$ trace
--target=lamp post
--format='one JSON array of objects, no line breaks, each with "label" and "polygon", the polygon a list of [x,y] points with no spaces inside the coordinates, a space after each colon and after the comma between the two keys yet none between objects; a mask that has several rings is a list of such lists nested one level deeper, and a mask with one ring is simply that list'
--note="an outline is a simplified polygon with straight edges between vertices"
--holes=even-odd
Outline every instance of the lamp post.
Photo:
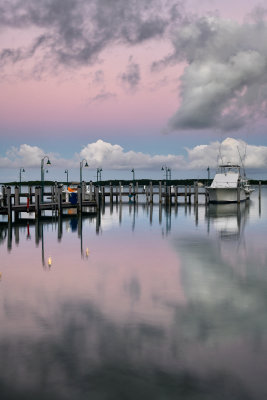
[{"label": "lamp post", "polygon": [[67,187],[68,185],[68,169],[66,169],[65,172],[67,175]]},{"label": "lamp post", "polygon": [[[80,184],[82,187],[82,169],[84,165],[84,167],[88,167],[88,164],[86,160],[84,158],[80,163]],[[83,165],[84,161],[86,163]]]},{"label": "lamp post", "polygon": [[20,169],[19,175],[20,183],[19,190],[21,193],[21,176],[22,172],[25,172],[25,170],[22,166]]},{"label": "lamp post", "polygon": [[97,168],[97,183],[100,179],[101,182],[101,176],[102,168]]},{"label": "lamp post", "polygon": [[44,162],[46,158],[47,160],[46,165],[51,165],[51,163],[48,156],[47,155],[45,156],[41,159],[41,201],[43,202],[44,183],[44,172],[45,174],[44,167]]},{"label": "lamp post", "polygon": [[135,180],[135,172],[134,167],[131,171],[133,174],[133,183]]},{"label": "lamp post", "polygon": [[169,178],[170,180],[171,178],[171,168],[170,168],[165,165],[163,166],[162,166],[161,170],[164,171],[165,171],[166,177],[166,185]]},{"label": "lamp post", "polygon": [[208,176],[208,180],[210,180],[210,167],[207,168]]}]

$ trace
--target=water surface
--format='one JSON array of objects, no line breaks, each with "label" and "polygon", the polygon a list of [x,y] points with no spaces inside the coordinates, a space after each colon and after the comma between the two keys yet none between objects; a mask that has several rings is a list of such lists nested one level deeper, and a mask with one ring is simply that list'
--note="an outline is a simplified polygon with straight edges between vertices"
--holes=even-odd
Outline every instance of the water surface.
[{"label": "water surface", "polygon": [[267,190],[263,188],[261,205],[256,193],[249,204],[218,206],[201,204],[197,207],[186,205],[169,208],[141,204],[108,205],[102,210],[101,219],[85,215],[81,219],[72,213],[62,219],[48,218],[38,221],[24,219],[21,223],[10,227],[6,222],[0,222],[0,358],[0,399],[180,399],[267,399],[267,251],[266,246],[267,222]]}]

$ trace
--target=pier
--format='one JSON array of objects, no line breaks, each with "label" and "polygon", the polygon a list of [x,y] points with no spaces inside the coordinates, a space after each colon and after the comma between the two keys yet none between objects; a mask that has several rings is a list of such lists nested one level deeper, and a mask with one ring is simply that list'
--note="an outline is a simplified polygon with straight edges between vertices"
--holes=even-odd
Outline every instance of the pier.
[{"label": "pier", "polygon": [[96,185],[91,182],[87,185],[84,181],[77,189],[75,202],[71,201],[71,196],[64,191],[62,185],[55,182],[49,191],[44,191],[43,187],[39,186],[33,187],[29,186],[27,193],[22,193],[19,186],[14,187],[13,192],[11,186],[2,186],[2,192],[3,196],[0,203],[0,214],[8,215],[8,220],[12,221],[14,216],[15,222],[19,217],[20,213],[34,213],[36,218],[42,216],[45,211],[51,211],[58,216],[62,215],[66,209],[76,209],[78,213],[97,213],[100,207],[107,202],[111,204],[116,203],[116,204],[125,202],[130,203],[136,203],[140,202],[148,204],[158,203],[169,206],[178,204],[178,198],[185,204],[198,204],[199,196],[205,196],[205,202],[208,202],[207,195],[203,187],[199,187],[198,181],[191,185],[168,185],[161,181],[156,185],[151,181],[149,185],[144,185],[140,186],[137,182],[124,186],[119,181],[118,185],[107,184],[103,185]]}]

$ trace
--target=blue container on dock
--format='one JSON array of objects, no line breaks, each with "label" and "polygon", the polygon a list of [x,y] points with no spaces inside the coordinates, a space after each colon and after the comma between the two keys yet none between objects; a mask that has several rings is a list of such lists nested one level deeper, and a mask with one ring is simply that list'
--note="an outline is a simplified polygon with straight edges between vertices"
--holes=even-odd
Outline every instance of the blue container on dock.
[{"label": "blue container on dock", "polygon": [[72,205],[76,205],[77,203],[77,193],[74,192],[69,195],[69,200]]}]

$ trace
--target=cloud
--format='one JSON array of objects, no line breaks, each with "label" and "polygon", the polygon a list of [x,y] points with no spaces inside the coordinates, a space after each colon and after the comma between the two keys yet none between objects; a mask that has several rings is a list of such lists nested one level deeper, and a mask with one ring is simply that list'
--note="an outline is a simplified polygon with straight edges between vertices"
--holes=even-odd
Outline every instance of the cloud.
[{"label": "cloud", "polygon": [[128,66],[127,67],[126,72],[125,72],[119,76],[124,85],[125,84],[128,89],[132,90],[136,89],[140,81],[140,69],[139,65],[133,62],[131,57],[130,57]]},{"label": "cloud", "polygon": [[217,167],[218,163],[224,163],[229,162],[241,164],[240,156],[241,157],[246,168],[253,169],[267,168],[267,146],[262,146],[250,145],[242,140],[238,140],[231,138],[226,138],[221,144],[218,140],[207,145],[198,145],[191,149],[187,148],[188,160],[187,169],[196,169],[207,168],[208,165],[213,168]]},{"label": "cloud", "polygon": [[151,39],[163,36],[173,19],[179,19],[179,12],[173,13],[173,5],[178,2],[174,0],[137,0],[133,2],[129,0],[54,0],[50,1],[42,0],[27,0],[23,1],[17,0],[11,0],[0,7],[0,30],[8,28],[28,31],[36,29],[42,32],[27,49],[19,47],[15,49],[9,48],[2,49],[0,56],[3,65],[14,63],[33,57],[38,49],[42,45],[44,59],[50,59],[55,66],[63,65],[77,67],[94,63],[98,58],[101,51],[111,44],[122,43],[128,45],[135,45]]},{"label": "cloud", "polygon": [[99,167],[101,166],[105,168],[114,169],[141,168],[145,169],[160,168],[165,163],[177,167],[183,165],[184,161],[183,156],[175,155],[157,155],[153,156],[140,152],[126,151],[119,145],[109,143],[99,140],[97,142],[89,144],[80,152],[80,157],[87,159],[90,164]]},{"label": "cloud", "polygon": [[172,40],[174,51],[171,56],[152,65],[153,69],[163,64],[185,61],[187,65],[181,77],[180,93],[181,101],[179,108],[169,121],[169,130],[190,129],[218,129],[226,131],[238,129],[248,123],[267,116],[267,48],[264,41],[267,36],[267,23],[262,19],[248,20],[242,24],[233,21],[221,19],[217,17],[196,17],[183,23],[181,27],[172,33]]},{"label": "cloud", "polygon": [[[132,168],[147,170],[159,169],[164,165],[166,165],[174,170],[201,170],[205,169],[209,166],[214,169],[220,161],[229,162],[240,163],[240,155],[247,169],[267,169],[267,146],[260,146],[250,145],[239,139],[227,138],[221,143],[217,141],[206,144],[196,146],[192,148],[186,148],[187,156],[177,154],[157,155],[151,155],[146,153],[131,151],[125,151],[122,146],[106,142],[102,140],[87,144],[80,152],[67,159],[62,158],[59,154],[53,153],[47,153],[53,167],[68,168],[77,168],[81,159],[87,159],[90,168],[102,167],[111,170],[124,170]],[[24,144],[19,147],[13,147],[7,151],[5,156],[0,157],[0,167],[5,168],[18,168],[22,167],[35,168],[40,168],[41,160],[46,154],[42,149],[36,146],[32,146]]]},{"label": "cloud", "polygon": [[117,97],[115,93],[108,92],[102,91],[101,92],[92,98],[90,100],[91,103],[98,102],[102,102],[110,99],[113,98],[113,99]]}]

